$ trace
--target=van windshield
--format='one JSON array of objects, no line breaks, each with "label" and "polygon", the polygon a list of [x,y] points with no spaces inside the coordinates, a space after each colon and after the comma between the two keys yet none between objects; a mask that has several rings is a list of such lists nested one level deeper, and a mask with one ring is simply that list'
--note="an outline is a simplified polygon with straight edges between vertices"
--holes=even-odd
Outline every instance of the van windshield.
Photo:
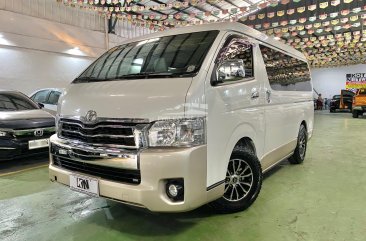
[{"label": "van windshield", "polygon": [[113,48],[107,52],[98,59],[90,66],[77,78],[72,83],[80,83],[124,79],[175,77],[185,77],[194,76],[199,70],[212,44],[217,36],[219,31],[206,31],[204,32],[199,32],[182,34],[149,39],[143,41],[130,43]]}]

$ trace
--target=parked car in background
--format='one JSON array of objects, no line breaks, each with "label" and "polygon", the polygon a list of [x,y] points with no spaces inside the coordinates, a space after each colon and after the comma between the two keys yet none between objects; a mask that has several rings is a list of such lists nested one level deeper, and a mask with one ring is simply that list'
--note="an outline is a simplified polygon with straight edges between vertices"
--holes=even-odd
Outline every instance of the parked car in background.
[{"label": "parked car in background", "polygon": [[0,160],[10,160],[18,157],[35,154],[43,153],[47,153],[49,144],[49,137],[55,133],[55,118],[50,114],[43,110],[27,96],[17,91],[10,91],[0,90]]},{"label": "parked car in background", "polygon": [[359,89],[354,97],[353,102],[353,110],[352,112],[353,118],[357,118],[360,116],[358,115],[363,115],[364,112],[366,112],[366,89]]},{"label": "parked car in background", "polygon": [[55,116],[55,115],[57,111],[57,106],[59,98],[64,90],[65,89],[53,88],[47,88],[45,89],[41,89],[34,92],[30,95],[30,98],[34,101],[38,103],[40,103],[44,105],[44,109],[50,113]]},{"label": "parked car in background", "polygon": [[347,110],[352,111],[352,104],[353,98],[355,94],[354,92],[347,90],[341,90],[341,94],[339,95],[334,95],[330,102],[330,107],[329,105],[330,111],[332,113],[337,111],[338,110]]}]

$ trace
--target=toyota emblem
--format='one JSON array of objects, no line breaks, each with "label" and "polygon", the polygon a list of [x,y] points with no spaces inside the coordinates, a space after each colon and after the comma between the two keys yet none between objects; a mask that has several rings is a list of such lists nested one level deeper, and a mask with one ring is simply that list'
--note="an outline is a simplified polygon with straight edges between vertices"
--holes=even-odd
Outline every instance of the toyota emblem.
[{"label": "toyota emblem", "polygon": [[97,119],[97,115],[96,111],[90,110],[89,110],[86,115],[85,118],[86,121],[89,122],[95,122]]},{"label": "toyota emblem", "polygon": [[43,129],[36,129],[34,132],[34,136],[39,137],[43,136]]}]

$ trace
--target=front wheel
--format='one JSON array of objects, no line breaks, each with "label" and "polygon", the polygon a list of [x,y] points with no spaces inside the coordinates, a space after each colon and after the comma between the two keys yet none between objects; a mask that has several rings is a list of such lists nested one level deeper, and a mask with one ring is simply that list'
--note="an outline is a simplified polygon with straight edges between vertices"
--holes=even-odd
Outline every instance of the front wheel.
[{"label": "front wheel", "polygon": [[304,161],[307,148],[307,131],[304,125],[301,125],[299,131],[297,142],[297,145],[293,154],[288,160],[291,164],[299,164],[303,162]]},{"label": "front wheel", "polygon": [[262,171],[260,163],[257,157],[249,150],[240,148],[234,150],[231,156],[226,173],[225,186],[225,191],[223,196],[210,204],[216,211],[223,213],[231,213],[245,210],[255,201],[259,194],[262,183]]}]

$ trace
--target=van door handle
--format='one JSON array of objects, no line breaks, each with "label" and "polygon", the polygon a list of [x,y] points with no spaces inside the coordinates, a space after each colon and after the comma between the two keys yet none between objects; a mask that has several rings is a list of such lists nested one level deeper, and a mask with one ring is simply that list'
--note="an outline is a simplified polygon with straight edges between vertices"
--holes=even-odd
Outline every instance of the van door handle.
[{"label": "van door handle", "polygon": [[252,90],[251,95],[251,99],[255,99],[259,97],[259,91],[255,88],[253,89]]}]

